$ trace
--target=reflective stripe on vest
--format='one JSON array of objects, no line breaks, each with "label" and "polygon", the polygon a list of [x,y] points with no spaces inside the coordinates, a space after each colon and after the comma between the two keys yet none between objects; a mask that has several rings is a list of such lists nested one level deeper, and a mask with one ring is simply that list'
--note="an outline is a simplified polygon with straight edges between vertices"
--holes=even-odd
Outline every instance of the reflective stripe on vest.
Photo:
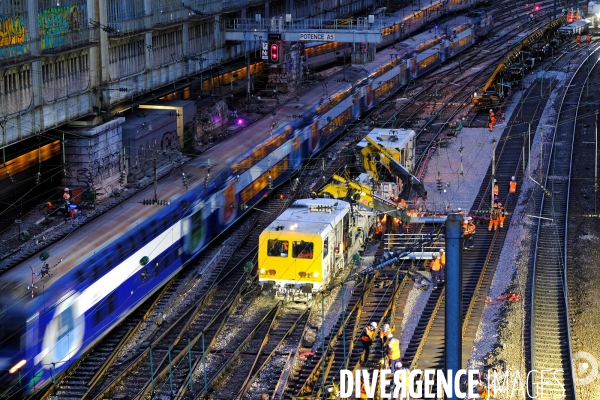
[{"label": "reflective stripe on vest", "polygon": [[401,356],[400,351],[400,343],[398,339],[397,338],[393,338],[389,340],[388,345],[388,356],[389,360],[399,360]]}]

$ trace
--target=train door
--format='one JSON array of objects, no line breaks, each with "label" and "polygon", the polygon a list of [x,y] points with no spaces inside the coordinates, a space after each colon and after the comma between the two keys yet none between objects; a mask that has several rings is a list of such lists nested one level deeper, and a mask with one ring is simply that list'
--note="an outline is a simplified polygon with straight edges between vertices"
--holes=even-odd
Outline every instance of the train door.
[{"label": "train door", "polygon": [[228,226],[235,220],[237,207],[235,207],[235,179],[230,179],[225,188],[220,194],[221,202],[224,206],[220,208],[220,212],[219,214],[220,218],[220,222],[224,228]]},{"label": "train door", "polygon": [[185,249],[187,254],[192,255],[199,251],[203,246],[205,242],[206,232],[206,227],[207,209],[204,205],[204,203],[197,203],[190,209],[192,210],[189,217],[185,218],[182,222],[182,230],[181,234],[185,239]]}]

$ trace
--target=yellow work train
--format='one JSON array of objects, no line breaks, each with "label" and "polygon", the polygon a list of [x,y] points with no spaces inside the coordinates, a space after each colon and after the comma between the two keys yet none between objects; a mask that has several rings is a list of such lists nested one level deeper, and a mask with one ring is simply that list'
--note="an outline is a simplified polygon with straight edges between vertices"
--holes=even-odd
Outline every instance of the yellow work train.
[{"label": "yellow work train", "polygon": [[369,218],[361,215],[352,215],[350,204],[342,200],[318,198],[320,199],[305,199],[296,201],[260,234],[258,256],[259,281],[265,292],[274,290],[279,294],[289,294],[293,292],[311,293],[317,291],[330,280],[339,269],[344,267],[350,258],[348,252],[356,240],[363,242],[365,236],[364,231],[368,229]]}]

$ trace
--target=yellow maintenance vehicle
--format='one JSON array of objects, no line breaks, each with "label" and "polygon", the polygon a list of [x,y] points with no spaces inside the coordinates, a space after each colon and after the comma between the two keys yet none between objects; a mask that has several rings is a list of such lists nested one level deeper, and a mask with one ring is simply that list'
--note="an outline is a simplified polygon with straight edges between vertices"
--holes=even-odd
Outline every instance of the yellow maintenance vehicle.
[{"label": "yellow maintenance vehicle", "polygon": [[416,134],[413,130],[391,129],[373,129],[358,145],[362,158],[361,163],[367,174],[379,184],[380,194],[387,196],[385,184],[387,176],[394,178],[398,193],[402,193],[405,183],[411,189],[415,190],[419,197],[426,199],[427,193],[422,182],[409,171],[414,168],[415,152],[415,140]]}]

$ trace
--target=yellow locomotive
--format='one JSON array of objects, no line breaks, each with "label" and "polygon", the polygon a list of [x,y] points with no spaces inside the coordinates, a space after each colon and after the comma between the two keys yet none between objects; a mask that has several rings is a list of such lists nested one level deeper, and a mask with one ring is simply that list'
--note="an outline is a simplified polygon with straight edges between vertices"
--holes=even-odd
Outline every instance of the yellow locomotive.
[{"label": "yellow locomotive", "polygon": [[352,215],[352,209],[349,203],[340,200],[319,198],[297,200],[260,234],[258,256],[259,282],[265,291],[274,290],[278,293],[287,294],[294,292],[310,293],[320,290],[322,286],[327,284],[337,271],[345,266],[349,259],[348,251],[356,244],[362,244],[371,219],[362,215]]}]

